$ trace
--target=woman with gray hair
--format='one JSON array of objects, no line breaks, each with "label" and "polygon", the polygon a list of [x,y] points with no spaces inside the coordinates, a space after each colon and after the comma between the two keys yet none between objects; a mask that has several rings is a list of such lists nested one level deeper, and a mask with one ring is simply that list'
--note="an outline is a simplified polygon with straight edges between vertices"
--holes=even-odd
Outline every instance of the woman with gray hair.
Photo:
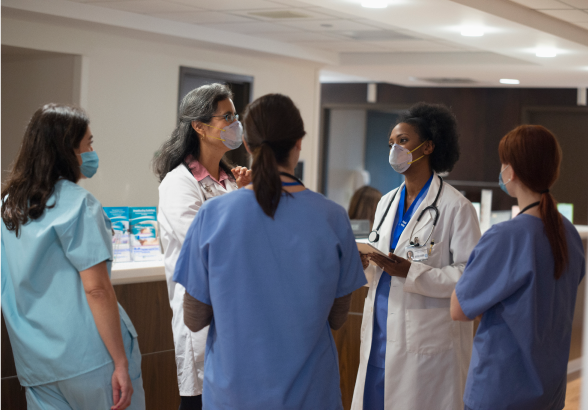
[{"label": "woman with gray hair", "polygon": [[153,163],[153,167],[160,180],[158,218],[161,230],[161,238],[164,250],[164,262],[170,302],[173,313],[172,321],[179,390],[181,398],[180,410],[189,409],[202,409],[202,390],[205,344],[209,327],[193,333],[184,325],[183,298],[186,289],[172,279],[177,260],[188,229],[202,204],[209,199],[240,188],[250,182],[250,171],[243,167],[231,168],[223,158],[225,153],[239,147],[242,142],[242,127],[232,101],[232,93],[225,85],[214,83],[193,90],[185,96],[180,105],[179,122],[169,138],[162,146]]}]

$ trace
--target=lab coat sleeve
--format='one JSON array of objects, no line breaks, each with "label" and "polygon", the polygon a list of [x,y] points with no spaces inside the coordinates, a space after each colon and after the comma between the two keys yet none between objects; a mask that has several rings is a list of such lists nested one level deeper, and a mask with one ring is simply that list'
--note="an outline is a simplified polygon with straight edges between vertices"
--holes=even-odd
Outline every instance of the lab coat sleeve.
[{"label": "lab coat sleeve", "polygon": [[187,232],[199,209],[202,204],[202,199],[192,181],[179,175],[160,185],[159,192],[159,211],[163,213],[177,238],[180,243],[184,242]]},{"label": "lab coat sleeve", "polygon": [[208,246],[206,242],[202,237],[203,226],[205,217],[205,210],[200,211],[188,230],[186,237],[176,264],[173,279],[177,283],[181,284],[192,297],[205,304],[212,306],[209,289],[208,264]]},{"label": "lab coat sleeve", "polygon": [[444,234],[444,241],[449,239],[449,250],[452,255],[453,264],[438,268],[432,267],[423,263],[413,262],[409,270],[404,287],[404,291],[423,295],[428,297],[443,298],[450,298],[453,291],[464,270],[470,255],[479,240],[481,235],[476,211],[469,201],[464,201],[459,207],[456,213],[451,219],[451,225],[444,229],[449,229],[449,234]]}]

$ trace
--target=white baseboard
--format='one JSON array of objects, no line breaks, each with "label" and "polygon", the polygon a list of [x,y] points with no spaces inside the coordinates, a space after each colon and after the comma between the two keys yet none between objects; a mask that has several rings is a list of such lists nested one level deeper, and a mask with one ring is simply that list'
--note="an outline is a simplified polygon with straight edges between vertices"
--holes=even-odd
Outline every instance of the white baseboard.
[{"label": "white baseboard", "polygon": [[567,373],[567,374],[571,374],[581,370],[582,368],[582,357],[579,357],[568,362]]}]

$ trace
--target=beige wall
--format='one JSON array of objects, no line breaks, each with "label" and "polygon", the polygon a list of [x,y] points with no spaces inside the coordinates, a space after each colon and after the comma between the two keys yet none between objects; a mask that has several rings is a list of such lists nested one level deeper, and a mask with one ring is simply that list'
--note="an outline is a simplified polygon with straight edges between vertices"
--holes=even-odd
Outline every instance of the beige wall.
[{"label": "beige wall", "polygon": [[[304,61],[207,48],[152,35],[147,38],[135,33],[131,37],[118,30],[52,20],[21,16],[2,18],[2,45],[81,55],[80,78],[80,103],[89,113],[95,142],[94,146],[100,157],[100,169],[92,179],[82,183],[106,206],[152,206],[158,203],[157,180],[150,169],[150,161],[154,152],[175,126],[177,107],[179,67],[184,66],[254,76],[254,98],[272,92],[279,92],[290,96],[301,110],[307,131],[301,157],[305,162],[305,181],[310,189],[315,189],[317,185],[318,159],[318,124],[320,92],[317,64]],[[10,104],[10,97],[2,88],[3,104]]]},{"label": "beige wall", "polygon": [[33,112],[39,107],[48,101],[63,103],[77,103],[79,98],[79,89],[74,86],[76,60],[76,56],[31,51],[2,47],[2,109],[1,136],[2,183],[8,175],[11,165],[17,154],[27,124]]}]

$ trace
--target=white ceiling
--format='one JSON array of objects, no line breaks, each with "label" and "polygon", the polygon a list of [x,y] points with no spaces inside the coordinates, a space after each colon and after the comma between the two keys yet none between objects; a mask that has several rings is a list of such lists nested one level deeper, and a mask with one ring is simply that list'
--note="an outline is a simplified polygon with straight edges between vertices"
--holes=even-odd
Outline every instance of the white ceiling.
[{"label": "white ceiling", "polygon": [[[435,86],[424,79],[431,78],[472,80],[462,86],[498,86],[501,78],[518,78],[522,84],[507,87],[588,87],[588,0],[389,0],[387,9],[369,9],[361,7],[361,0],[61,0],[2,0],[2,8],[12,8],[113,25],[191,38],[212,43],[292,57],[314,60],[324,65],[322,81],[367,81],[388,82],[410,86]],[[468,27],[484,28],[485,35],[481,37],[462,37],[460,31]],[[553,58],[540,58],[534,54],[541,49],[554,50],[558,55]]]}]

